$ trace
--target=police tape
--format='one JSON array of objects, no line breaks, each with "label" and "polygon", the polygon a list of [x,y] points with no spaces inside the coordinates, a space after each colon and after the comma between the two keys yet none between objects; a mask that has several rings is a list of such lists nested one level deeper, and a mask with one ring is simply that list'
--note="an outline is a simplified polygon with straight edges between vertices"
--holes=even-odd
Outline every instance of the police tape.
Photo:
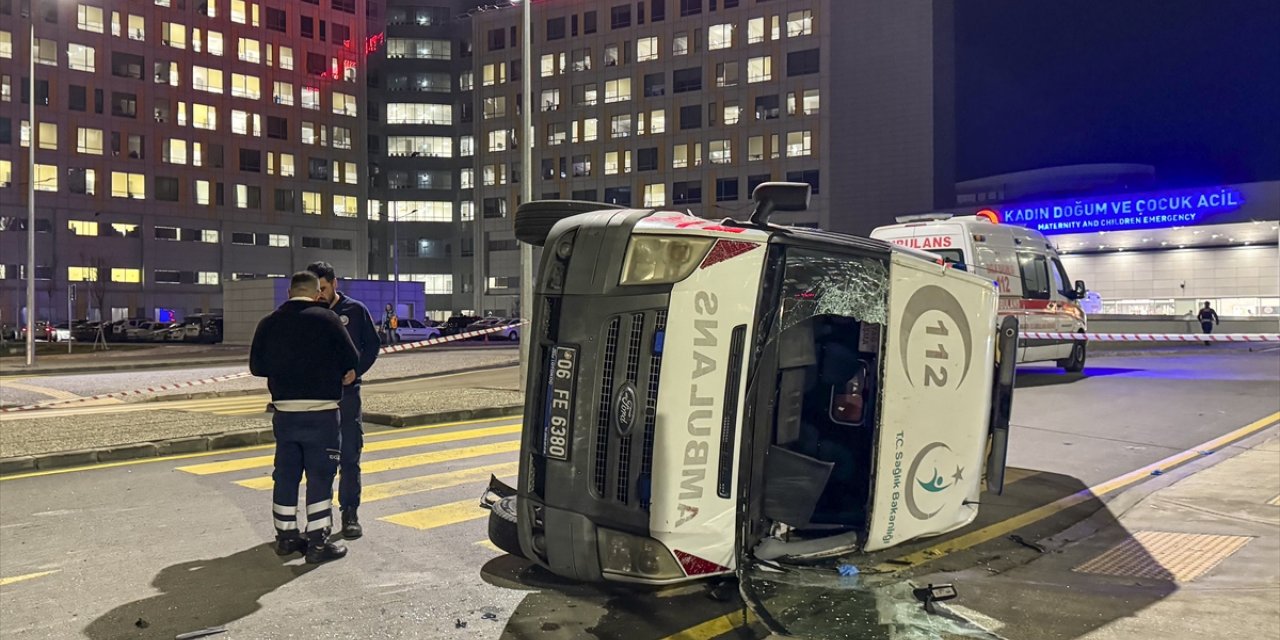
[{"label": "police tape", "polygon": [[[189,381],[148,387],[76,398],[52,400],[20,406],[0,408],[0,413],[12,413],[92,402],[101,400],[121,398],[158,393],[212,384],[250,377],[251,373],[246,371],[237,373]],[[394,353],[483,336],[507,330],[514,326],[523,326],[528,323],[496,327],[409,343],[386,346],[379,349],[379,354]]]},{"label": "police tape", "polygon": [[1093,341],[1098,342],[1153,342],[1162,343],[1205,342],[1280,342],[1280,334],[1272,333],[1230,334],[1151,334],[1129,333],[1078,333],[1056,332],[1021,332],[1020,337],[1025,340]]}]

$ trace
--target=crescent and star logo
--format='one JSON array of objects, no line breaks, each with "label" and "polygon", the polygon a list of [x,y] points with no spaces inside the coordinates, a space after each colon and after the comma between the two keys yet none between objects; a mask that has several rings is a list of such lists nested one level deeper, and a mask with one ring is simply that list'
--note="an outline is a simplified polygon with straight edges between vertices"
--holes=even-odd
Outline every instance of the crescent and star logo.
[{"label": "crescent and star logo", "polygon": [[615,426],[619,435],[624,437],[629,435],[635,424],[637,404],[637,394],[635,386],[631,382],[626,382],[616,392],[613,404]]},{"label": "crescent and star logo", "polygon": [[346,326],[349,324],[349,317],[346,315],[340,315],[340,320],[343,325]]},{"label": "crescent and star logo", "polygon": [[[935,442],[924,447],[916,455],[909,468],[905,497],[906,506],[913,517],[920,521],[929,520],[945,507],[945,501],[935,496],[954,486],[963,480],[964,469],[958,465],[954,466],[954,472],[944,477],[940,469],[945,469],[954,465],[954,453],[947,444]],[[931,478],[927,481],[920,480],[919,472],[926,462],[931,470]]]},{"label": "crescent and star logo", "polygon": [[[957,387],[962,384],[970,369],[973,344],[969,323],[964,310],[959,302],[950,292],[936,285],[927,285],[918,289],[907,302],[903,311],[900,326],[902,337],[900,344],[900,359],[909,383],[914,387],[917,381],[911,374],[913,361],[909,357],[915,326],[927,315],[937,318],[933,323],[925,326],[925,335],[939,340],[938,345],[928,345],[924,353],[925,358],[924,387],[946,387],[949,378],[946,366],[950,357],[943,342],[953,332],[958,333],[963,349],[963,361]],[[938,318],[937,313],[943,314],[944,318]]]}]

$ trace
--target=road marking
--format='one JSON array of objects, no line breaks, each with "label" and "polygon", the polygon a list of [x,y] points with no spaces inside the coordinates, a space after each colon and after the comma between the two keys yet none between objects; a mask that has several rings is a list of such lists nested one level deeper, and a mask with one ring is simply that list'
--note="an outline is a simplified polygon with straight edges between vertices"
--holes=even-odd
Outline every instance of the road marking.
[{"label": "road marking", "polygon": [[[372,452],[405,448],[417,446],[450,442],[519,433],[523,427],[518,425],[498,426],[468,430],[371,442],[366,442],[363,452]],[[177,467],[178,470],[197,475],[208,475],[233,471],[241,471],[261,467],[273,466],[274,456],[267,455]]]},{"label": "road marking", "polygon": [[[503,442],[422,453],[399,457],[361,462],[361,471],[362,475],[406,468],[423,465],[518,451],[520,446],[520,440],[512,440]],[[236,481],[235,484],[255,490],[266,490],[272,488],[274,482],[269,475]]]},{"label": "road marking", "polygon": [[0,587],[20,582],[53,574],[58,572],[61,570],[50,570],[22,575],[0,578]]},{"label": "road marking", "polygon": [[720,616],[690,627],[666,637],[662,640],[711,640],[735,630],[747,624],[754,624],[757,620],[755,614],[749,610],[745,612],[736,612]]},{"label": "road marking", "polygon": [[64,390],[12,381],[4,381],[3,385],[7,387],[39,394],[55,399],[62,400],[68,400],[80,398],[82,396]]},{"label": "road marking", "polygon": [[881,564],[875,568],[881,572],[898,572],[919,566],[946,555],[967,549],[1005,535],[1095,498],[1100,498],[1148,479],[1156,471],[1165,472],[1237,441],[1273,425],[1280,419],[1280,411],[1238,429],[1169,457],[1019,515]]},{"label": "road marking", "polygon": [[[273,449],[275,444],[267,444],[200,452],[120,461],[115,462],[29,472],[9,475],[0,475],[0,482],[37,477],[74,473],[138,465],[215,456],[220,456]],[[405,433],[444,428],[497,422],[505,418],[491,418],[423,425],[393,429],[366,435],[366,441],[392,435],[400,437]],[[515,423],[518,427],[521,423]]]},{"label": "road marking", "polygon": [[479,507],[479,495],[476,498],[405,512],[379,518],[377,520],[409,527],[418,530],[427,530],[488,517],[489,512]]},{"label": "road marking", "polygon": [[506,552],[500,549],[493,543],[490,540],[486,539],[472,543],[475,545],[499,554],[505,554]]}]

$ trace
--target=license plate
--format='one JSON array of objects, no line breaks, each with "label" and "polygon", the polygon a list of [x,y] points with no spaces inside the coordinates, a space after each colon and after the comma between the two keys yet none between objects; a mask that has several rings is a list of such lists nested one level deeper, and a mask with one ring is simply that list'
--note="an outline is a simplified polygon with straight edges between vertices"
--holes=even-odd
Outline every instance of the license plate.
[{"label": "license plate", "polygon": [[549,369],[549,382],[547,390],[543,451],[545,457],[562,461],[568,461],[570,455],[573,420],[574,392],[576,376],[577,349],[570,347],[555,347],[550,358]]}]

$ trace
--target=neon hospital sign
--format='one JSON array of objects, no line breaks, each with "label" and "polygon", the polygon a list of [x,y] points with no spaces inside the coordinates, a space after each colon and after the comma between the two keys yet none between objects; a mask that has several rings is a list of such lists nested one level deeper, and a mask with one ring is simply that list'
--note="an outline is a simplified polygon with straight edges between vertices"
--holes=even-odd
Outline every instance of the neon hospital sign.
[{"label": "neon hospital sign", "polygon": [[1003,222],[1032,228],[1047,234],[1145,229],[1192,225],[1202,223],[1210,216],[1239,209],[1246,201],[1239,190],[1223,187],[1121,195],[1009,205],[985,209],[977,215],[995,216]]}]

